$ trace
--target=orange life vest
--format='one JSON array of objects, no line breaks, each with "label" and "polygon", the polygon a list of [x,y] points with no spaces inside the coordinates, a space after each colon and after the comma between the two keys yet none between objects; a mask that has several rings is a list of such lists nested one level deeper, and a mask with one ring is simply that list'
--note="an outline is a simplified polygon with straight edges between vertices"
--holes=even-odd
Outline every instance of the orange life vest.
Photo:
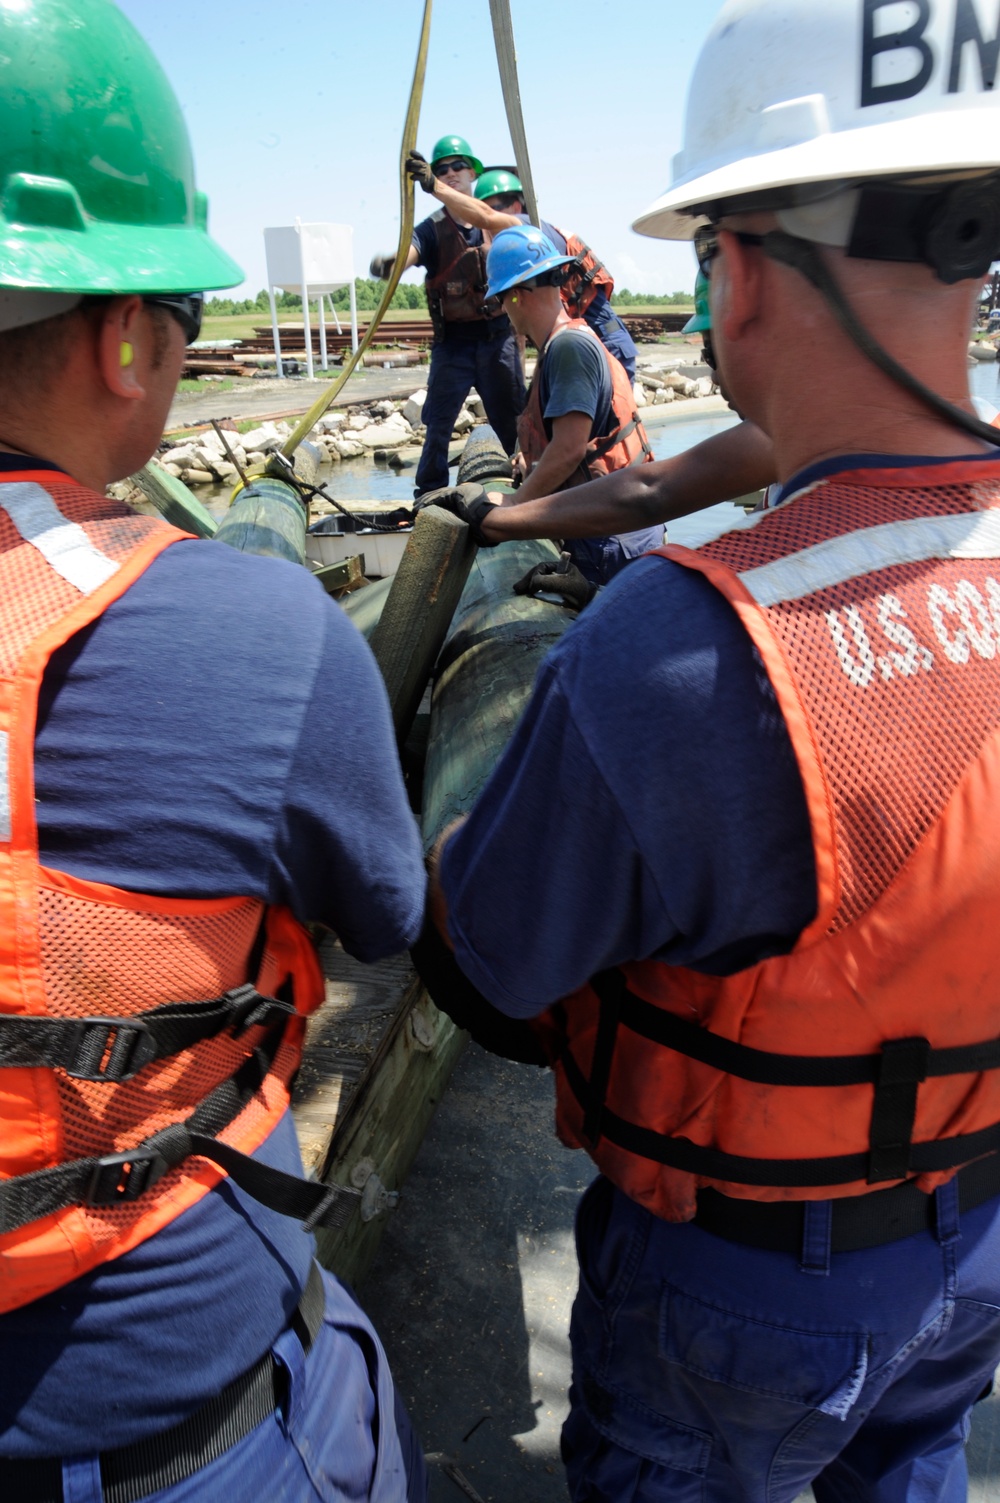
[{"label": "orange life vest", "polygon": [[540,1026],[557,1073],[557,1125],[564,1142],[587,1148],[607,1177],[651,1211],[673,1222],[691,1218],[701,1185],[741,1198],[771,1201],[836,1198],[911,1178],[928,1192],[963,1165],[1000,1149],[1000,594],[1000,466],[988,459],[905,470],[855,470],[812,485],[750,529],[733,532],[696,551],[667,546],[661,555],[702,574],[728,599],[762,658],[789,730],[808,803],[817,875],[818,912],[790,952],[723,979],[654,961],[631,963],[603,974],[545,1015]]},{"label": "orange life vest", "polygon": [[614,281],[607,269],[588,245],[577,235],[557,230],[566,243],[566,254],[575,258],[577,264],[571,267],[568,275],[560,290],[564,304],[573,317],[583,317],[599,291],[603,291],[610,302],[614,289]]},{"label": "orange life vest", "polygon": [[612,384],[612,413],[615,426],[608,435],[590,440],[584,458],[578,468],[560,488],[569,488],[634,464],[652,462],[653,456],[644,427],[638,417],[631,383],[622,365],[604,346],[583,319],[575,318],[562,325],[551,335],[539,357],[523,411],[518,420],[518,441],[529,470],[538,462],[549,442],[545,429],[540,397],[541,377],[544,362],[554,340],[569,330],[576,330],[593,339],[607,362]]},{"label": "orange life vest", "polygon": [[[142,1242],[199,1200],[225,1173],[205,1150],[227,1157],[239,1183],[241,1158],[261,1144],[289,1105],[289,1083],[300,1057],[305,1015],[322,999],[322,979],[309,938],[289,913],[242,896],[216,900],[160,898],[86,881],[40,866],[34,803],[33,752],[38,691],[50,654],[118,599],[164,549],[187,536],[159,519],[137,515],[51,470],[5,474],[0,483],[0,1312],[31,1302]],[[273,994],[287,987],[295,1000],[278,1002]]]},{"label": "orange life vest", "polygon": [[442,337],[448,323],[488,320],[502,314],[499,298],[486,298],[487,279],[486,260],[493,237],[484,229],[480,245],[471,246],[467,243],[461,229],[443,207],[431,217],[437,240],[437,272],[425,279],[429,310],[436,336]]}]

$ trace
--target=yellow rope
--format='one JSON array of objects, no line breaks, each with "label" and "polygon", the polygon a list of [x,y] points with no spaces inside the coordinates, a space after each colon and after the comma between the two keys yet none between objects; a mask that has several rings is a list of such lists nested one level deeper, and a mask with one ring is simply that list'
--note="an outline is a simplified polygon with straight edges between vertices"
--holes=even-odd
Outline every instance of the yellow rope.
[{"label": "yellow rope", "polygon": [[398,247],[392,271],[378,307],[358,348],[345,362],[343,369],[301,419],[282,447],[281,453],[289,459],[333,402],[373,341],[377,330],[401,279],[407,254],[412,241],[414,217],[414,187],[405,170],[405,160],[416,146],[430,29],[432,0],[425,0],[423,20],[415,70],[404,127],[399,163],[400,181],[400,233]]}]

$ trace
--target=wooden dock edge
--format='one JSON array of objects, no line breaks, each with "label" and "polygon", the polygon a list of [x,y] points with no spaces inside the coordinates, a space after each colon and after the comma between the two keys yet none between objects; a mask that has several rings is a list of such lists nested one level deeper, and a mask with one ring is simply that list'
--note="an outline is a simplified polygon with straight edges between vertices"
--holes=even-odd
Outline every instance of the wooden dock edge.
[{"label": "wooden dock edge", "polygon": [[396,1214],[393,1197],[401,1198],[404,1181],[451,1074],[469,1037],[432,1003],[415,975],[332,1136],[322,1176],[323,1181],[364,1189],[362,1205],[339,1232],[317,1231],[318,1256],[323,1265],[354,1287],[360,1285],[372,1265],[388,1216]]}]

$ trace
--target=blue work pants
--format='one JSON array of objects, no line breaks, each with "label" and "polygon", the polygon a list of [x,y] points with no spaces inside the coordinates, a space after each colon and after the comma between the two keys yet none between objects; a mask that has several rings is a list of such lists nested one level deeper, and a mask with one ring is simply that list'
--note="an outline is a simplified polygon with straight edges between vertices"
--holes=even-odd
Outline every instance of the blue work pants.
[{"label": "blue work pants", "polygon": [[664,528],[662,524],[655,527],[609,537],[569,539],[562,545],[570,554],[572,560],[589,581],[598,585],[607,584],[628,562],[664,545]]},{"label": "blue work pants", "polygon": [[637,348],[623,321],[605,301],[596,312],[593,304],[585,316],[586,321],[612,355],[616,357],[625,369],[630,381],[634,383],[636,374]]},{"label": "blue work pants", "polygon": [[[283,1406],[217,1459],[179,1483],[149,1495],[149,1503],[272,1503],[425,1503],[427,1483],[422,1451],[394,1389],[385,1354],[375,1331],[347,1290],[325,1273],[326,1301],[323,1325],[307,1354],[292,1328],[283,1332],[271,1351],[287,1376],[287,1397]],[[103,1503],[99,1461],[96,1455],[63,1461],[63,1503]]]},{"label": "blue work pants", "polygon": [[448,451],[454,424],[473,385],[484,403],[487,419],[508,455],[513,453],[517,436],[517,419],[524,407],[526,391],[514,330],[510,326],[489,338],[447,336],[432,346],[430,371],[422,418],[427,432],[415,478],[415,496],[449,485]]},{"label": "blue work pants", "polygon": [[1000,1363],[1000,1198],[959,1216],[954,1182],[936,1192],[938,1229],[867,1250],[831,1254],[824,1202],[808,1214],[801,1255],[764,1251],[724,1240],[692,1224],[668,1225],[599,1178],[581,1201],[577,1225],[580,1285],[572,1316],[573,1386],[562,1446],[573,1503],[789,1503],[812,1482],[817,1503],[965,1503],[968,1482],[963,1448],[970,1411]]}]

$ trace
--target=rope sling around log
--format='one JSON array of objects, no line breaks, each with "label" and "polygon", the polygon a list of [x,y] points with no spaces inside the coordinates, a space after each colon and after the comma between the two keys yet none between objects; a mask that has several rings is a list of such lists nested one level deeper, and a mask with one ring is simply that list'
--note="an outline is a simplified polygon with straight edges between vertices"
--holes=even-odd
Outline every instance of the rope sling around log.
[{"label": "rope sling around log", "polygon": [[[381,299],[358,348],[345,362],[343,369],[300,420],[279,451],[288,460],[333,402],[369,348],[399,284],[412,237],[414,221],[414,188],[405,171],[405,160],[416,147],[431,22],[432,0],[425,0],[421,32],[415,69],[404,126],[399,163],[400,185],[400,235],[393,269]],[[287,473],[283,467],[278,473],[278,478],[286,479]]]}]

